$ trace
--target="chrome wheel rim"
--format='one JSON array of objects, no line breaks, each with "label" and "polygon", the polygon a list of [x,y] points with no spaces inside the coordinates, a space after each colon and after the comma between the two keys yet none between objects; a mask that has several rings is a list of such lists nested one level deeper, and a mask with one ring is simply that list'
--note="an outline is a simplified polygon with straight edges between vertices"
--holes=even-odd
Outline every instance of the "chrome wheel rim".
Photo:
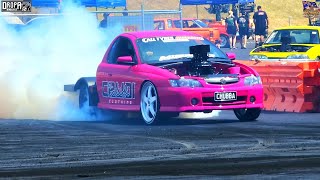
[{"label": "chrome wheel rim", "polygon": [[156,117],[158,109],[158,101],[156,89],[152,83],[148,82],[143,87],[141,93],[141,104],[140,102],[141,109],[141,113],[144,120],[147,124],[151,124],[154,120]]}]

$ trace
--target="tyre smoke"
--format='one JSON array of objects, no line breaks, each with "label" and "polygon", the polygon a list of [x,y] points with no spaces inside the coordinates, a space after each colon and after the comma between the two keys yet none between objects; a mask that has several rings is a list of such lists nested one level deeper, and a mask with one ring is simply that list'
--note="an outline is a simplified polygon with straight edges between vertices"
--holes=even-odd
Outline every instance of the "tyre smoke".
[{"label": "tyre smoke", "polygon": [[9,28],[6,23],[0,22],[0,34],[1,38],[0,43],[0,85],[1,89],[0,98],[0,118],[5,119],[34,119],[57,120],[84,120],[93,119],[78,111],[77,96],[68,94],[63,91],[64,84],[73,84],[81,77],[95,76],[96,69],[102,58],[110,42],[122,31],[120,27],[114,27],[104,30],[99,30],[97,20],[95,14],[89,12],[84,8],[68,4],[64,8],[65,15],[62,15],[57,18],[48,18],[46,22],[39,27],[37,26],[30,27],[18,33]]}]

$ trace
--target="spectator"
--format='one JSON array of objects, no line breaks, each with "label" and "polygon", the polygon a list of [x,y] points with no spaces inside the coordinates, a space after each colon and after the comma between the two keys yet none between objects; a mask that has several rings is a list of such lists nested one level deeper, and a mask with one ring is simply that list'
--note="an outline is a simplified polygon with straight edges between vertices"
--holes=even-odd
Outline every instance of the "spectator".
[{"label": "spectator", "polygon": [[110,14],[108,13],[104,13],[103,16],[104,17],[102,21],[100,22],[99,27],[102,28],[107,28],[107,21]]},{"label": "spectator", "polygon": [[236,49],[236,36],[238,29],[238,25],[235,17],[234,16],[232,11],[229,11],[228,15],[225,20],[225,24],[227,31],[227,32],[229,36],[230,45],[230,49]]},{"label": "spectator", "polygon": [[123,13],[123,16],[128,16],[128,12],[126,11],[128,11],[126,6]]},{"label": "spectator", "polygon": [[246,49],[247,41],[247,36],[249,33],[249,20],[246,12],[242,12],[242,14],[237,21],[238,23],[239,29],[239,33],[240,39],[241,49]]},{"label": "spectator", "polygon": [[249,21],[249,32],[248,39],[251,37],[254,41],[255,38],[254,37],[255,27],[253,22],[253,18],[252,18],[249,16],[248,15]]},{"label": "spectator", "polygon": [[[269,25],[269,22],[267,14],[265,11],[263,11],[261,6],[258,6],[257,9],[258,11],[254,13],[253,17],[255,26],[255,36],[256,48],[259,44],[259,42],[258,42],[260,39],[260,42],[264,42],[264,38],[266,35],[267,30]],[[259,40],[258,41],[258,36],[259,36]]]}]

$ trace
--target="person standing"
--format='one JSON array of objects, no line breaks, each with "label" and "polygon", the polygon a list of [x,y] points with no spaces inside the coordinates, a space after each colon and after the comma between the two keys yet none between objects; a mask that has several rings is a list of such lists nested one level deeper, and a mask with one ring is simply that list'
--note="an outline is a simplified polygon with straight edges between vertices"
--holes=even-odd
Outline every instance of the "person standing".
[{"label": "person standing", "polygon": [[99,27],[102,28],[107,28],[108,20],[109,15],[110,17],[110,13],[104,13],[103,16],[104,17],[102,21],[100,22]]},{"label": "person standing", "polygon": [[[266,35],[267,30],[269,25],[269,22],[267,14],[265,11],[263,11],[261,6],[258,6],[257,9],[258,11],[254,13],[253,17],[255,26],[255,36],[256,48],[259,44],[259,42],[258,42],[260,39],[260,42],[264,42],[264,38]],[[259,40],[258,41],[258,36],[259,36]]]},{"label": "person standing", "polygon": [[239,27],[239,33],[240,39],[241,49],[246,49],[247,41],[247,36],[249,33],[249,19],[247,17],[246,12],[242,12],[242,15],[238,18],[237,22]]},{"label": "person standing", "polygon": [[123,14],[122,12],[123,16],[128,16],[128,10],[126,6],[124,9],[124,10]]},{"label": "person standing", "polygon": [[229,39],[230,49],[236,49],[236,35],[238,30],[238,26],[235,16],[234,16],[232,11],[229,11],[228,15],[225,20],[225,25],[227,32],[229,36]]}]

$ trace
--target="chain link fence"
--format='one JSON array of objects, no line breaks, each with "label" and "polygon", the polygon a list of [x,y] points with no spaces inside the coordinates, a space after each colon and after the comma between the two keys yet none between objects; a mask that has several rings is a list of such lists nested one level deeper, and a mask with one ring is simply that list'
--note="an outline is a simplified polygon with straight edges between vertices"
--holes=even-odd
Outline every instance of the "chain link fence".
[{"label": "chain link fence", "polygon": [[[180,19],[182,25],[182,10],[181,6],[178,10],[146,10],[142,4],[140,10],[120,10],[108,11],[110,10],[98,11],[99,10],[92,11],[88,10],[88,12],[96,14],[97,22],[98,20],[101,26],[102,24],[102,28],[107,28],[116,26],[121,28],[122,26],[123,32],[138,31],[151,30],[155,30],[154,19],[161,18],[171,18]],[[48,8],[44,9],[40,9],[36,10],[36,13],[1,13],[0,16],[2,16],[8,24],[14,24],[12,25],[19,24],[27,25],[33,21],[37,21],[37,19],[49,18],[55,16],[67,15],[64,13],[59,13],[58,9],[52,8]]]}]

